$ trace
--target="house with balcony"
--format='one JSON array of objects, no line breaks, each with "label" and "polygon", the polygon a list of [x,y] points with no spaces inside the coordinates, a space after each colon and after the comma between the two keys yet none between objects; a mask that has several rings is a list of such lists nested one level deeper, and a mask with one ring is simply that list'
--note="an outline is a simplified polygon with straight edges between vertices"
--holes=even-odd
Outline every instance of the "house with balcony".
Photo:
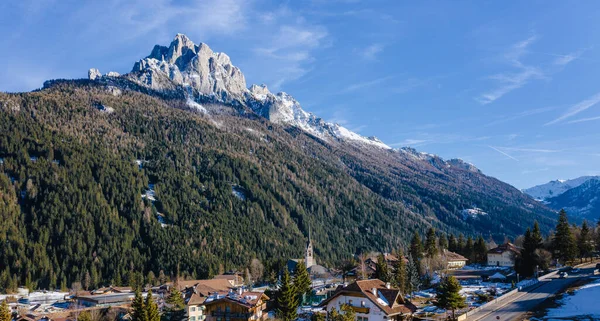
[{"label": "house with balcony", "polygon": [[520,254],[520,248],[511,243],[507,242],[495,248],[491,249],[487,252],[487,263],[489,266],[514,267],[515,261],[516,256]]},{"label": "house with balcony", "polygon": [[411,302],[404,298],[403,294],[399,289],[393,288],[389,284],[377,279],[369,280],[358,280],[344,287],[341,285],[331,297],[322,302],[320,306],[326,310],[328,314],[334,309],[339,311],[343,305],[347,305],[351,307],[356,314],[357,321],[379,321],[390,320],[397,321],[410,319],[417,308]]},{"label": "house with balcony", "polygon": [[206,321],[255,321],[267,319],[266,311],[268,298],[264,293],[256,292],[245,292],[240,289],[236,292],[232,291],[225,295],[210,295],[204,302]]},{"label": "house with balcony", "polygon": [[210,296],[225,295],[232,291],[229,281],[225,279],[215,279],[211,280],[193,280],[181,281],[177,283],[184,296],[184,301],[186,304],[187,321],[204,321],[206,318],[205,308],[204,303]]}]

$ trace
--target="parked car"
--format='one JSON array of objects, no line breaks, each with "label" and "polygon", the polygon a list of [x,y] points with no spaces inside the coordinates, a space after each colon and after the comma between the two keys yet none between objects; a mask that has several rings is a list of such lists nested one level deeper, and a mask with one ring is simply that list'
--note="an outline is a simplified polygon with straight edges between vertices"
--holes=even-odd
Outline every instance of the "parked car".
[{"label": "parked car", "polygon": [[559,276],[561,279],[564,278],[568,277],[568,274],[567,273],[563,271],[564,272],[560,272],[559,275]]},{"label": "parked car", "polygon": [[600,270],[600,263],[597,263],[596,265],[596,269]]},{"label": "parked car", "polygon": [[572,274],[576,274],[580,272],[580,269],[578,268],[576,268],[572,270],[571,271]]}]

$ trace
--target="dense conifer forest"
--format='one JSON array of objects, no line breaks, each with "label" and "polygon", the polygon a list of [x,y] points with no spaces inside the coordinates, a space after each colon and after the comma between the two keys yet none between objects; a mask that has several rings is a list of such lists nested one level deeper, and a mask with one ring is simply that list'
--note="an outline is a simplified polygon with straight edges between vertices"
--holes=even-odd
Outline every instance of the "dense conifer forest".
[{"label": "dense conifer forest", "polygon": [[[21,284],[39,288],[60,288],[89,277],[90,286],[125,283],[131,272],[189,276],[199,278],[246,266],[256,257],[268,265],[292,257],[300,257],[310,226],[318,263],[332,266],[357,253],[368,250],[390,251],[408,243],[414,231],[425,231],[431,227],[447,233],[488,234],[501,239],[506,235],[513,236],[537,220],[544,231],[554,224],[552,212],[506,184],[477,172],[409,157],[402,153],[322,141],[297,129],[278,126],[252,115],[238,116],[240,110],[224,106],[210,106],[218,112],[208,116],[188,109],[181,97],[169,97],[156,93],[121,89],[87,81],[57,81],[37,92],[0,95],[0,288],[5,289]],[[476,218],[466,217],[460,212],[475,205],[489,214]]]}]

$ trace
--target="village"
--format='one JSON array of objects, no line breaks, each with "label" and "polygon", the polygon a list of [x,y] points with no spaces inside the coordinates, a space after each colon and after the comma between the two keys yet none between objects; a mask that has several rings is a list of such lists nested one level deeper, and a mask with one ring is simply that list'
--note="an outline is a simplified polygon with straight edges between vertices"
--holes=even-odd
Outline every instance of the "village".
[{"label": "village", "polygon": [[[319,265],[314,254],[313,243],[309,235],[302,259],[289,259],[283,272],[275,284],[261,283],[251,284],[244,273],[232,271],[215,276],[211,279],[197,280],[176,279],[156,285],[147,285],[135,289],[129,286],[107,286],[91,290],[73,289],[67,292],[51,291],[31,291],[20,287],[17,293],[0,295],[0,300],[9,307],[15,321],[120,320],[135,320],[135,300],[153,301],[163,320],[214,321],[282,319],[313,320],[337,319],[330,317],[333,310],[345,311],[357,321],[442,319],[478,308],[512,290],[531,285],[543,271],[535,271],[534,277],[522,280],[515,270],[515,260],[523,249],[509,242],[500,245],[480,240],[474,244],[470,238],[465,245],[476,251],[479,242],[481,262],[472,262],[464,256],[449,250],[465,240],[450,239],[450,245],[430,232],[426,241],[422,243],[416,233],[408,255],[372,252],[356,256],[355,265],[336,269]],[[446,276],[452,276],[460,285],[459,293],[465,303],[452,312],[440,306],[437,287]],[[286,313],[282,299],[290,289],[292,296],[299,294],[295,302],[291,303],[285,316],[280,313]],[[413,257],[415,247],[420,254],[418,268]],[[302,276],[310,281],[301,287]],[[471,257],[478,257],[474,251]],[[300,292],[299,287],[307,288]]]}]

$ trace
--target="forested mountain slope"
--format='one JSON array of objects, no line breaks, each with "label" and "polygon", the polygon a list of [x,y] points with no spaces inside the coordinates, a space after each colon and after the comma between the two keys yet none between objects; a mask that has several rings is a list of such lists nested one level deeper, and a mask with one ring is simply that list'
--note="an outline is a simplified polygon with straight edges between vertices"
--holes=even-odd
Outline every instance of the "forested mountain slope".
[{"label": "forested mountain slope", "polygon": [[[130,270],[188,274],[195,277],[205,277],[220,270],[244,267],[255,257],[267,262],[301,255],[307,232],[311,227],[317,260],[325,264],[335,264],[355,253],[365,250],[391,250],[405,244],[414,231],[433,226],[442,231],[471,234],[516,235],[537,219],[546,230],[552,223],[552,212],[511,186],[485,175],[462,161],[448,161],[408,149],[394,150],[341,142],[323,140],[293,126],[278,125],[251,113],[240,116],[238,110],[224,105],[205,106],[219,113],[205,114],[193,110],[182,96],[158,92],[122,82],[119,88],[102,81],[53,81],[40,91],[18,94],[0,94],[0,220],[0,260],[3,264],[0,276],[0,288],[14,282],[36,281],[41,288],[61,286],[83,278],[87,272],[95,282],[123,283]],[[477,206],[488,214],[471,217],[463,215],[463,210]]]}]

